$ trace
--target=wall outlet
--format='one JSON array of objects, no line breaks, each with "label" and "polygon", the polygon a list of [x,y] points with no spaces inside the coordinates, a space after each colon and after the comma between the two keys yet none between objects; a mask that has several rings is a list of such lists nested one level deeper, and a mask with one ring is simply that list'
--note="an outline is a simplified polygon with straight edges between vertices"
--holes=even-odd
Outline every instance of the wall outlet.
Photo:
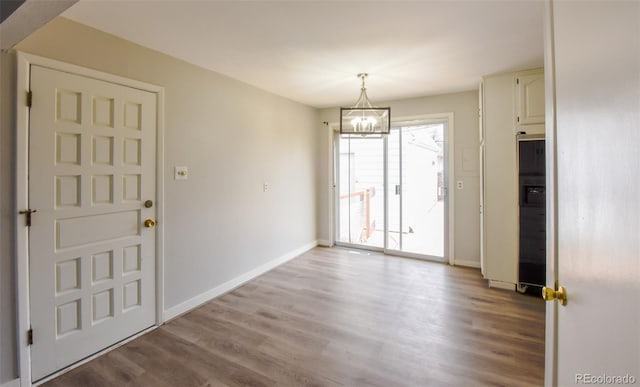
[{"label": "wall outlet", "polygon": [[187,180],[188,178],[188,167],[184,166],[176,166],[174,169],[174,180]]},{"label": "wall outlet", "polygon": [[457,181],[456,185],[457,189],[463,189],[464,183],[463,185],[463,181]]},{"label": "wall outlet", "polygon": [[269,184],[266,182],[264,182],[263,185],[263,192],[267,192],[269,189]]}]

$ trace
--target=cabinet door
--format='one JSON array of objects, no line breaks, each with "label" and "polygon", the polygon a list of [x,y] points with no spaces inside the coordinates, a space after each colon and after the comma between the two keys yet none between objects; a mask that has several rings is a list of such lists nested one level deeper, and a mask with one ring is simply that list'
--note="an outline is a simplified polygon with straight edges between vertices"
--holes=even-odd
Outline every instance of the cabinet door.
[{"label": "cabinet door", "polygon": [[517,103],[516,122],[517,126],[530,125],[535,125],[544,124],[545,119],[544,86],[544,76],[543,71],[529,74],[516,76]]}]

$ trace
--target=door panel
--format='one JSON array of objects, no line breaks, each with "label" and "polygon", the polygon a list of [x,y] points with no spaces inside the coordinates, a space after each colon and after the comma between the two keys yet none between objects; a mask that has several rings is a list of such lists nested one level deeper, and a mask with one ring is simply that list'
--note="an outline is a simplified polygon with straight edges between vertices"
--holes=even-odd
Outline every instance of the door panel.
[{"label": "door panel", "polygon": [[402,251],[429,256],[443,260],[445,256],[445,204],[446,196],[445,173],[444,124],[439,123],[407,127],[403,128],[402,141],[402,184],[401,191],[403,228],[408,233],[403,236]]},{"label": "door panel", "polygon": [[155,219],[155,207],[147,208],[141,204],[148,199],[155,201],[156,129],[156,94],[123,86],[32,65],[31,71],[32,107],[30,113],[29,205],[36,210],[30,230],[30,291],[31,321],[35,341],[31,349],[32,379],[37,380],[155,324],[155,229],[142,227],[145,219]]},{"label": "door panel", "polygon": [[339,139],[339,217],[339,234],[336,240],[338,242],[381,248],[384,244],[384,150],[382,138],[356,138],[347,137]]},{"label": "door panel", "polygon": [[558,225],[557,280],[567,291],[567,305],[551,309],[548,326],[555,328],[557,336],[557,384],[561,386],[579,384],[636,384],[640,379],[640,204],[640,160],[637,149],[640,139],[640,2],[564,2],[553,2],[553,24],[555,51],[555,75],[557,159],[557,213]]},{"label": "door panel", "polygon": [[446,204],[446,155],[444,143],[445,123],[426,123],[392,128],[388,138],[388,205],[389,228],[387,249],[444,260],[445,256]]}]

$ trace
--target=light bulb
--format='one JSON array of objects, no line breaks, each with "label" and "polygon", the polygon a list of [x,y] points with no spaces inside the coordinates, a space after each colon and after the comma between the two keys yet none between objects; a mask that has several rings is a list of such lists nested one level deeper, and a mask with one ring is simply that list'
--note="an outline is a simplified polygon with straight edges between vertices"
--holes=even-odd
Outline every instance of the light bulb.
[{"label": "light bulb", "polygon": [[357,117],[353,118],[350,122],[355,131],[365,132],[363,131],[373,132],[376,124],[377,124],[377,118],[370,116],[363,116],[361,117]]},{"label": "light bulb", "polygon": [[362,119],[359,117],[357,117],[351,120],[351,125],[353,126],[354,130],[355,131],[359,131],[359,129]]},{"label": "light bulb", "polygon": [[369,124],[372,128],[376,125],[377,121],[374,117],[367,117],[367,119],[366,119]]}]

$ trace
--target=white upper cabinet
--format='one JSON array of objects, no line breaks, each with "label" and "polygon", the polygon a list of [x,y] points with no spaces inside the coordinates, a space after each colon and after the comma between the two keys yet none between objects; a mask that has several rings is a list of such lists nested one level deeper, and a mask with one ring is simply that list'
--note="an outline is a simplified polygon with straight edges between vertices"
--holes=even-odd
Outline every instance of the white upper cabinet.
[{"label": "white upper cabinet", "polygon": [[515,127],[517,132],[523,131],[529,134],[538,133],[544,133],[545,109],[544,74],[542,70],[534,70],[516,74],[515,95],[515,115],[516,120]]}]

